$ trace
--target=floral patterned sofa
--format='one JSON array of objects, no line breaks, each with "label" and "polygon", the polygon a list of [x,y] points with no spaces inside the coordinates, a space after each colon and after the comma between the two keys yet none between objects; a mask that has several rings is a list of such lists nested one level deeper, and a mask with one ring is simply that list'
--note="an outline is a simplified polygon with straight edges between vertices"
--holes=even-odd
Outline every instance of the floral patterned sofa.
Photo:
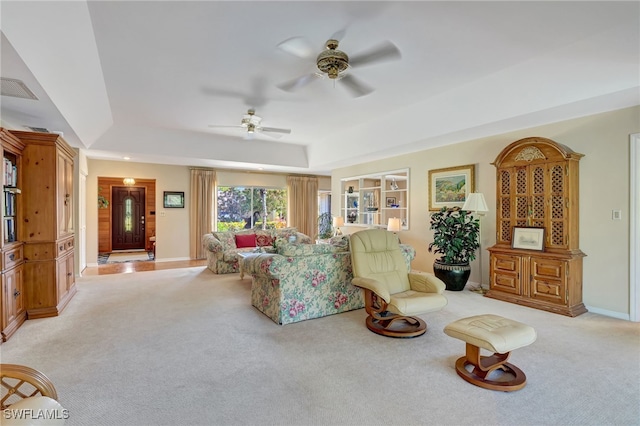
[{"label": "floral patterned sofa", "polygon": [[[277,244],[277,253],[266,253],[244,259],[243,267],[245,272],[252,275],[252,284],[251,297],[252,305],[277,323],[282,325],[344,312],[364,307],[363,291],[350,283],[353,277],[347,236],[332,239],[331,244],[292,244],[278,240]],[[407,245],[400,245],[408,267],[415,256],[415,249]]]},{"label": "floral patterned sofa", "polygon": [[[269,229],[265,230],[257,229],[245,229],[238,231],[216,232],[205,234],[202,238],[202,242],[207,258],[207,264],[209,269],[217,274],[235,273],[239,272],[238,253],[243,252],[275,252],[274,242],[279,238],[287,240],[291,237],[295,237],[297,243],[310,244],[313,242],[310,237],[297,231],[297,228],[282,228],[280,229]],[[255,234],[255,239],[251,238]]]}]

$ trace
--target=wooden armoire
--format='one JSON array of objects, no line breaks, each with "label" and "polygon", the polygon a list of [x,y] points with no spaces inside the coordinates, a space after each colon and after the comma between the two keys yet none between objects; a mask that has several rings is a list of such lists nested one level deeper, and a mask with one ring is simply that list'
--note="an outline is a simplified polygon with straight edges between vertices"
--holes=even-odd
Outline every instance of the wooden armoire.
[{"label": "wooden armoire", "polygon": [[65,307],[76,292],[74,268],[73,180],[73,173],[75,152],[62,137],[56,134],[18,131],[11,131],[24,145],[22,160],[22,177],[23,181],[22,202],[22,224],[19,228],[19,238],[24,244],[24,281],[27,315],[29,319],[57,316]]},{"label": "wooden armoire", "polygon": [[[497,169],[496,218],[496,244],[490,248],[490,289],[485,296],[573,317],[587,312],[582,300],[582,260],[585,255],[579,248],[579,160],[584,156],[563,145],[546,138],[530,137],[513,142],[500,153],[493,164]],[[542,250],[532,250],[513,247],[514,227],[544,229],[544,242]]]}]

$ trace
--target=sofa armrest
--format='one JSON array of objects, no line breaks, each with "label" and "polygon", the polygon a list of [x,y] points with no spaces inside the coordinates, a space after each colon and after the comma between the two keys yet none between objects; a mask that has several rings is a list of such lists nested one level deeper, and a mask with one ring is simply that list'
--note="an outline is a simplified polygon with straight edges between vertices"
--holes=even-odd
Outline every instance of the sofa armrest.
[{"label": "sofa armrest", "polygon": [[203,247],[207,250],[214,253],[220,253],[228,250],[233,247],[229,247],[217,238],[212,234],[205,234],[202,239]]}]

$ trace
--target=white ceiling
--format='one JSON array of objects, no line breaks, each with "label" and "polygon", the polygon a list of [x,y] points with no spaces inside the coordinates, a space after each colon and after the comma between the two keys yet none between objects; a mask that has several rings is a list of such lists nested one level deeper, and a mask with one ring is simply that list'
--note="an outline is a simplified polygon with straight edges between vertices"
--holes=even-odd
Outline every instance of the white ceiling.
[{"label": "white ceiling", "polygon": [[[566,119],[640,104],[640,2],[399,2],[143,1],[1,2],[0,6],[2,30],[2,77],[21,79],[39,97],[38,101],[2,96],[2,123],[11,127],[34,126],[64,132],[64,138],[74,146],[86,149],[88,157],[121,160],[124,155],[139,162],[329,174],[330,169]],[[344,31],[339,48],[352,56],[388,39],[401,50],[402,59],[349,70],[376,91],[356,99],[337,81],[319,80],[293,93],[281,91],[276,85],[313,71],[315,60],[296,57],[276,48],[280,41],[302,35],[322,51],[325,41],[338,31]],[[255,107],[267,127],[292,128],[292,133],[277,140],[264,135],[245,141],[241,129],[213,129],[210,124],[237,125],[249,107]]]}]

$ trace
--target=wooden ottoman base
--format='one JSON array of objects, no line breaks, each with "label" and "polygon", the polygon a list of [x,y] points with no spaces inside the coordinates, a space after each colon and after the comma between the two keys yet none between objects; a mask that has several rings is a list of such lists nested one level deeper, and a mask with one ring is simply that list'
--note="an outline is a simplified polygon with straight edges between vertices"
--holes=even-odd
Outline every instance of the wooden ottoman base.
[{"label": "wooden ottoman base", "polygon": [[[498,390],[507,392],[518,390],[524,387],[526,383],[526,376],[522,370],[510,363],[506,362],[509,357],[510,353],[502,354],[494,354],[490,356],[481,356],[479,347],[467,343],[466,348],[466,356],[458,358],[455,365],[458,375],[468,382],[477,386],[492,390]],[[514,377],[509,380],[491,380],[487,378],[490,374],[496,370],[500,370]],[[474,367],[468,370],[468,366]]]},{"label": "wooden ottoman base", "polygon": [[[466,355],[458,359],[455,366],[457,374],[466,381],[477,386],[492,390],[498,390],[507,392],[519,390],[526,385],[526,376],[522,370],[507,361],[512,350],[529,345],[535,341],[536,337],[535,329],[527,325],[495,315],[486,314],[461,319],[446,326],[444,330],[447,335],[457,338],[466,342]],[[486,356],[481,356],[481,348],[491,351],[494,355]],[[503,377],[488,377],[492,374]]]}]

